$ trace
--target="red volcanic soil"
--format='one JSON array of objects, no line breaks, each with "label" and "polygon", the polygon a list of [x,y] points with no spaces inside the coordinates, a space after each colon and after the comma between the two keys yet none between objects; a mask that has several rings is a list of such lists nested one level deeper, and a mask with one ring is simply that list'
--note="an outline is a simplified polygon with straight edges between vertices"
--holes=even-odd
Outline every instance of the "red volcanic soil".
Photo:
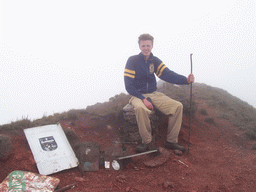
[{"label": "red volcanic soil", "polygon": [[[106,192],[110,191],[139,192],[161,191],[190,192],[249,192],[256,191],[256,151],[251,149],[252,142],[246,139],[243,133],[231,125],[228,121],[215,117],[215,111],[211,111],[207,109],[210,116],[214,118],[214,123],[208,123],[204,121],[205,117],[198,112],[192,120],[191,125],[190,150],[181,156],[175,155],[171,149],[171,154],[168,161],[162,165],[157,167],[146,167],[143,163],[145,156],[133,157],[131,162],[122,171],[112,171],[101,169],[95,172],[84,172],[83,177],[77,168],[61,171],[50,176],[60,178],[59,188],[75,183],[77,187],[67,190],[71,192]],[[81,141],[86,142],[95,142],[103,146],[114,146],[119,139],[118,130],[122,125],[112,125],[105,122],[98,123],[97,121],[86,119],[81,117],[74,122],[61,122],[62,127],[73,131],[79,136]],[[14,133],[4,133],[11,137],[13,144],[13,152],[7,161],[0,161],[0,182],[4,181],[8,174],[15,170],[20,170],[38,173],[33,157],[23,131],[21,130]],[[189,118],[184,116],[179,140],[181,145],[188,147]],[[166,127],[166,123],[161,123],[160,132],[161,139],[157,139],[157,146],[163,146],[165,141]],[[136,145],[132,144],[126,144],[132,151]]]}]

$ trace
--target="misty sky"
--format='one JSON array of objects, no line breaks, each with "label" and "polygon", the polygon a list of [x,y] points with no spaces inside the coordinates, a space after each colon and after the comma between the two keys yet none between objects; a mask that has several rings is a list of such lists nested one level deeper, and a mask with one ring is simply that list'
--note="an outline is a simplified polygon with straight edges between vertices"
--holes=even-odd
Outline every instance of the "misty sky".
[{"label": "misty sky", "polygon": [[180,1],[168,0],[131,0],[127,1],[121,0],[22,0],[0,0],[0,125],[25,118],[34,119],[73,109],[83,109],[98,102],[104,102],[117,94],[126,93],[123,80],[123,72],[128,57],[140,52],[137,41],[139,35],[143,33],[149,33],[155,37],[153,54],[161,59],[171,70],[186,76],[190,73],[190,54],[193,53],[193,71],[197,82],[223,89],[256,107],[256,93],[255,89],[256,75],[255,61],[256,55],[255,37],[256,25],[256,4],[254,0],[184,0]]}]

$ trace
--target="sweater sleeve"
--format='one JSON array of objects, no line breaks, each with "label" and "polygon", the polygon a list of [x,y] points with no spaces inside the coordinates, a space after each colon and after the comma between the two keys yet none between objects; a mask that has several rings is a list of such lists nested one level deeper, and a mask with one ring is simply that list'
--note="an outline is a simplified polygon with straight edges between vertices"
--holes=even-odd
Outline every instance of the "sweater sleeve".
[{"label": "sweater sleeve", "polygon": [[135,79],[136,71],[135,67],[136,63],[136,56],[133,56],[129,58],[126,64],[124,74],[124,80],[126,91],[131,95],[139,98],[143,100],[145,97],[136,89],[135,84]]},{"label": "sweater sleeve", "polygon": [[187,81],[187,77],[184,76],[176,73],[173,71],[171,71],[165,64],[164,65],[160,59],[156,58],[157,67],[155,72],[158,77],[163,80],[170,83],[175,84],[180,84],[178,85],[186,84],[190,84]]}]

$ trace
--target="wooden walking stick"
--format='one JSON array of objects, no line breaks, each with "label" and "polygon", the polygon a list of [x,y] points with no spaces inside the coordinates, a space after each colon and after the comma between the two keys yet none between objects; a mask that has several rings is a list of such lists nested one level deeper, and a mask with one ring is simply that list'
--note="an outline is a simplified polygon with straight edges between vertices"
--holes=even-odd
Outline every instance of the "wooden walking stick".
[{"label": "wooden walking stick", "polygon": [[[190,141],[191,127],[191,123],[192,109],[192,83],[190,83],[190,105],[189,120],[189,131],[188,146],[188,153],[189,155]],[[190,54],[191,69],[191,75],[193,71],[192,70],[192,55],[194,54]]]}]

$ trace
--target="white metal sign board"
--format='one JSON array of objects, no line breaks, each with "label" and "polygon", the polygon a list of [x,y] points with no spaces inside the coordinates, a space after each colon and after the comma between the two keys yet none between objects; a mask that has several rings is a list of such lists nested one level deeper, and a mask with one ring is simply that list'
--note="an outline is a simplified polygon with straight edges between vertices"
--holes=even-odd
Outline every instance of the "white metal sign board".
[{"label": "white metal sign board", "polygon": [[24,129],[24,132],[37,165],[38,170],[41,175],[47,175],[78,166],[78,160],[75,155],[75,154],[70,145],[62,128],[59,124],[52,124],[54,125],[49,125]]}]

